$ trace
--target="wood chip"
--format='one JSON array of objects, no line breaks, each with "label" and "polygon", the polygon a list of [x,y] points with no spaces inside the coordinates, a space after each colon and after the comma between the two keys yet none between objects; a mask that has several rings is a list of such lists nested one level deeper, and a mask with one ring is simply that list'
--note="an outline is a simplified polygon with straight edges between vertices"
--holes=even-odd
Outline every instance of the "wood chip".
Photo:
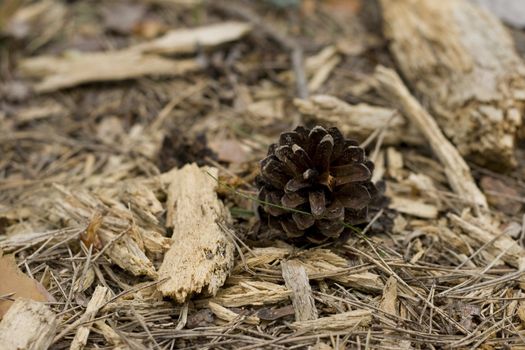
[{"label": "wood chip", "polygon": [[468,166],[457,150],[446,138],[442,133],[438,125],[432,117],[409,92],[395,71],[382,66],[378,66],[374,75],[374,85],[377,91],[393,104],[399,107],[404,116],[412,122],[420,131],[425,137],[443,166],[449,183],[452,188],[458,195],[469,203],[478,205],[484,208],[488,207],[486,198],[477,186],[473,179]]},{"label": "wood chip", "polygon": [[81,326],[77,330],[74,338],[70,346],[70,350],[80,350],[84,348],[87,342],[89,335],[92,323],[91,321],[94,319],[100,308],[104,305],[107,300],[108,296],[108,288],[100,286],[97,286],[86,308],[85,312],[83,316],[83,322]]},{"label": "wood chip", "polygon": [[48,349],[50,346],[56,333],[58,323],[55,315],[47,306],[42,303],[27,299],[20,299],[16,301],[5,315],[0,323],[0,348],[5,349],[35,350]]},{"label": "wood chip", "polygon": [[372,314],[370,310],[354,310],[352,311],[346,312],[326,317],[319,318],[315,320],[304,321],[300,322],[295,322],[290,325],[291,328],[298,331],[307,332],[336,331],[349,330],[355,327],[369,325],[372,319]]},{"label": "wood chip", "polygon": [[245,317],[230,310],[218,304],[213,302],[208,302],[208,306],[215,316],[223,320],[230,322],[238,320],[242,318],[245,323],[256,325],[260,324],[260,319],[256,316],[247,316]]},{"label": "wood chip", "polygon": [[249,281],[241,282],[237,285],[232,287],[221,289],[211,301],[227,307],[239,307],[249,305],[269,305],[288,300],[292,293],[289,289],[284,286],[269,282]]},{"label": "wood chip", "polygon": [[304,321],[313,320],[318,318],[318,314],[312,292],[307,273],[303,265],[299,261],[293,260],[281,262],[282,274],[286,285],[292,292],[292,301],[295,312],[295,321]]},{"label": "wood chip", "polygon": [[184,302],[190,295],[199,293],[204,290],[214,296],[223,284],[233,267],[233,244],[219,224],[221,222],[227,224],[231,223],[231,216],[217,196],[215,190],[217,185],[218,169],[209,167],[200,168],[194,164],[184,166],[181,170],[174,169],[170,173],[171,180],[168,189],[166,226],[173,227],[172,245],[166,254],[159,270],[159,280],[168,278],[167,282],[159,283],[158,288],[164,296],[168,296],[179,302]]},{"label": "wood chip", "polygon": [[484,165],[512,166],[517,164],[513,154],[515,145],[514,136],[521,124],[521,108],[525,95],[525,69],[522,60],[517,53],[508,31],[497,18],[466,0],[423,1],[411,0],[381,0],[383,15],[385,36],[389,39],[390,49],[404,77],[428,105],[438,124],[458,148],[460,153]]},{"label": "wood chip", "polygon": [[412,215],[417,217],[429,219],[433,219],[437,217],[438,213],[438,209],[435,205],[429,204],[424,203],[421,199],[415,199],[404,197],[397,196],[393,196],[390,201],[389,208],[394,209],[402,213]]}]

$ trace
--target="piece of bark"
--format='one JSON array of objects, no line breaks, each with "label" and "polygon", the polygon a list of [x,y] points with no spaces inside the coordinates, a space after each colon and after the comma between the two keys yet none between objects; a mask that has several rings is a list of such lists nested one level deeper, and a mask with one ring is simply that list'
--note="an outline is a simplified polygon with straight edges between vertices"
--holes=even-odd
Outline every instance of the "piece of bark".
[{"label": "piece of bark", "polygon": [[[376,68],[374,76],[373,84],[378,92],[394,105],[398,106],[403,115],[414,124],[425,137],[435,154],[442,164],[449,183],[456,194],[470,204],[478,205],[483,208],[488,208],[486,198],[479,189],[473,179],[468,166],[457,150],[443,134],[436,122],[432,117],[409,92],[395,71],[381,66]],[[393,2],[400,2],[397,0]]]},{"label": "piece of bark", "polygon": [[136,78],[147,75],[176,76],[202,68],[195,59],[177,60],[170,59],[151,54],[145,54],[138,51],[120,50],[121,51],[69,54],[61,57],[49,56],[39,56],[22,60],[20,66],[22,73],[28,76],[44,79],[34,85],[34,90],[40,93],[49,92],[86,83],[98,81],[115,81]]},{"label": "piece of bark", "polygon": [[381,0],[384,22],[384,32],[390,43],[390,49],[405,78],[434,115],[439,125],[458,148],[460,153],[482,165],[508,167],[517,165],[514,155],[515,135],[521,124],[521,113],[525,96],[525,70],[523,62],[515,50],[511,37],[499,20],[483,9],[465,0]]},{"label": "piece of bark", "polygon": [[[210,301],[208,304],[209,309],[213,312],[213,314],[219,318],[228,322],[231,322],[239,319],[244,316],[238,314],[233,311],[222,306],[216,303]],[[248,324],[257,325],[260,323],[260,319],[256,316],[247,316],[242,320]]]},{"label": "piece of bark", "polygon": [[281,261],[282,276],[288,289],[292,291],[291,297],[295,312],[295,321],[304,321],[313,320],[318,318],[318,314],[310,285],[308,276],[304,267],[300,262],[293,260]]},{"label": "piece of bark", "polygon": [[70,346],[70,350],[80,350],[84,348],[87,342],[92,324],[94,322],[91,322],[95,317],[99,310],[105,303],[107,301],[108,293],[108,288],[101,286],[97,286],[94,292],[90,301],[89,301],[83,316],[83,321],[82,325],[78,328],[74,338]]},{"label": "piece of bark", "polygon": [[165,256],[159,271],[159,280],[169,279],[157,286],[164,296],[168,296],[179,302],[184,302],[190,295],[199,293],[204,290],[214,296],[223,284],[233,267],[233,242],[227,237],[227,233],[220,226],[221,221],[226,224],[231,223],[231,216],[217,196],[215,190],[217,186],[218,169],[209,167],[200,168],[195,164],[189,164],[178,170],[171,171],[171,181],[168,189],[166,226],[173,227],[172,244]]},{"label": "piece of bark", "polygon": [[319,124],[329,126],[337,126],[344,134],[362,141],[364,140],[377,130],[386,127],[383,143],[389,145],[396,145],[402,142],[410,144],[419,145],[425,144],[425,140],[414,127],[393,109],[374,106],[362,103],[355,105],[351,105],[335,97],[327,95],[316,95],[304,100],[295,98],[294,103],[306,121],[314,121]]},{"label": "piece of bark", "polygon": [[342,313],[307,321],[295,322],[290,325],[291,328],[295,330],[304,332],[325,331],[339,331],[349,329],[358,326],[365,326],[371,323],[372,315],[371,310],[360,309]]},{"label": "piece of bark", "polygon": [[56,333],[58,323],[55,314],[45,304],[27,299],[19,299],[13,304],[0,323],[0,348],[7,350],[35,350],[48,349],[51,344]]},{"label": "piece of bark", "polygon": [[379,308],[386,313],[393,315],[398,315],[397,306],[396,307],[397,301],[397,297],[398,293],[397,288],[397,280],[392,275],[386,282],[382,297],[380,303]]}]

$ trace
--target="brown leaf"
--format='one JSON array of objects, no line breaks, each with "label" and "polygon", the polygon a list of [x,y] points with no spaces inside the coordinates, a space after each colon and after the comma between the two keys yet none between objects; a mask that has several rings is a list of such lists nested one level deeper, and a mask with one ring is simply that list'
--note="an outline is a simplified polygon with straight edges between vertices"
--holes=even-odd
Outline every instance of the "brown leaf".
[{"label": "brown leaf", "polygon": [[[12,295],[9,299],[27,298],[43,302],[54,301],[54,299],[39,282],[29,277],[20,271],[13,255],[9,255],[0,257],[0,277],[1,281],[0,286],[0,296]],[[13,301],[4,299],[0,299],[0,318],[5,314],[10,307]]]},{"label": "brown leaf", "polygon": [[89,248],[92,244],[96,250],[101,250],[103,245],[98,234],[98,230],[101,225],[103,221],[103,217],[100,212],[96,212],[91,219],[85,231],[81,233],[80,237],[81,241],[85,244],[85,246]]},{"label": "brown leaf", "polygon": [[217,155],[219,160],[231,163],[243,163],[247,161],[249,156],[248,152],[243,148],[241,143],[237,140],[233,139],[223,139],[221,140],[217,140],[210,142],[209,146]]},{"label": "brown leaf", "polygon": [[256,315],[261,319],[263,320],[272,321],[286,316],[293,315],[295,313],[294,309],[292,305],[287,306],[276,309],[270,308],[264,308],[259,310]]}]

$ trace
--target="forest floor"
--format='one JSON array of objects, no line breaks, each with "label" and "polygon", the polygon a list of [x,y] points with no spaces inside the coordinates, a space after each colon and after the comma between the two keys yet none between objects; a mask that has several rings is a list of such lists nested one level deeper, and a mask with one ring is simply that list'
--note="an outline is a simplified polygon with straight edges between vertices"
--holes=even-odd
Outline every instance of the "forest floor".
[{"label": "forest floor", "polygon": [[[14,0],[0,2],[0,293],[0,319],[19,296],[46,302],[56,323],[49,337],[52,349],[198,349],[323,349],[372,348],[376,349],[501,348],[525,349],[525,227],[523,211],[525,200],[525,167],[505,172],[467,162],[473,178],[490,205],[483,215],[450,186],[450,176],[428,142],[410,142],[410,132],[397,138],[387,136],[390,121],[400,117],[396,107],[371,87],[370,81],[378,65],[397,70],[382,31],[381,12],[375,1],[200,1],[196,0],[40,1],[27,4]],[[268,148],[282,133],[300,124],[332,126],[323,108],[360,115],[359,128],[341,127],[345,133],[361,142],[376,165],[374,181],[385,181],[390,202],[361,232],[328,244],[296,246],[258,231],[255,178]],[[158,272],[172,243],[171,234],[178,229],[169,223],[171,189],[179,182],[177,169],[191,163],[218,169],[217,194],[233,218],[224,228],[234,245],[234,263],[224,284],[211,295],[205,291],[192,293],[181,302],[163,296],[156,287],[163,282]],[[289,262],[298,263],[306,274],[306,291],[299,292],[289,285],[285,271]],[[313,299],[310,319],[301,319],[300,292]],[[524,32],[511,28],[519,52]],[[518,164],[525,164],[525,151],[516,146]],[[384,124],[369,126],[367,116],[378,117]]]}]

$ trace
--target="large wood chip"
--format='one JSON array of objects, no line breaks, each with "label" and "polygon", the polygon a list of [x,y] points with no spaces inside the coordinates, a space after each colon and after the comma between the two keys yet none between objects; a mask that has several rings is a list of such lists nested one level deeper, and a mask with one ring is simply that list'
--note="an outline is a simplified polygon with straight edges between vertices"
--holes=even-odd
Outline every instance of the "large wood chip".
[{"label": "large wood chip", "polygon": [[260,323],[260,319],[256,316],[245,316],[238,314],[233,311],[213,302],[209,302],[208,305],[209,309],[213,312],[214,315],[223,320],[228,322],[232,322],[243,318],[243,321],[248,324],[258,325]]},{"label": "large wood chip", "polygon": [[292,292],[292,301],[295,312],[295,321],[304,321],[313,320],[318,318],[318,314],[312,292],[308,276],[304,267],[299,261],[291,260],[289,261],[281,261],[282,274],[285,284]]},{"label": "large wood chip", "polygon": [[341,313],[326,317],[319,318],[315,320],[304,321],[300,322],[295,322],[290,325],[292,329],[305,332],[324,331],[339,331],[352,329],[353,327],[360,326],[365,326],[371,323],[372,315],[371,310],[354,310],[347,312]]},{"label": "large wood chip", "polygon": [[233,266],[233,255],[234,247],[226,232],[221,227],[220,222],[227,224],[231,223],[231,218],[229,213],[217,196],[215,190],[217,185],[218,169],[207,167],[199,168],[195,163],[171,172],[171,181],[168,189],[167,208],[167,226],[173,228],[172,245],[166,254],[159,270],[159,280],[168,279],[157,287],[163,295],[171,297],[179,302],[183,302],[191,295],[205,291],[214,296],[229,274]]},{"label": "large wood chip", "polygon": [[61,56],[39,56],[22,60],[20,64],[20,68],[24,74],[34,77],[42,77],[42,81],[34,85],[34,91],[39,92],[49,92],[86,83],[98,81],[115,81],[136,78],[147,75],[175,76],[200,69],[200,65],[194,59],[180,60],[167,59],[156,55],[144,54],[140,52],[128,50],[121,51],[88,53],[78,53]]},{"label": "large wood chip", "polygon": [[514,137],[521,124],[521,110],[525,96],[525,69],[522,61],[516,51],[511,37],[506,29],[497,18],[466,0],[381,0],[383,13],[385,36],[389,39],[390,49],[404,76],[436,117],[437,122],[463,155],[476,160],[479,164],[491,166],[497,165],[512,166],[516,164],[513,152],[515,146]]},{"label": "large wood chip", "polygon": [[51,344],[56,333],[58,323],[55,315],[47,306],[42,303],[26,299],[19,299],[13,304],[0,323],[0,348],[7,350],[11,349],[24,350],[35,350],[48,349]]},{"label": "large wood chip", "polygon": [[487,201],[484,195],[477,186],[470,172],[470,169],[465,161],[451,142],[444,136],[436,122],[433,118],[410,93],[396,72],[382,66],[378,66],[374,75],[374,84],[377,91],[393,104],[399,107],[404,116],[412,122],[426,138],[433,151],[442,164],[449,183],[453,190],[462,198],[470,204],[478,205],[484,208],[488,207]]}]

